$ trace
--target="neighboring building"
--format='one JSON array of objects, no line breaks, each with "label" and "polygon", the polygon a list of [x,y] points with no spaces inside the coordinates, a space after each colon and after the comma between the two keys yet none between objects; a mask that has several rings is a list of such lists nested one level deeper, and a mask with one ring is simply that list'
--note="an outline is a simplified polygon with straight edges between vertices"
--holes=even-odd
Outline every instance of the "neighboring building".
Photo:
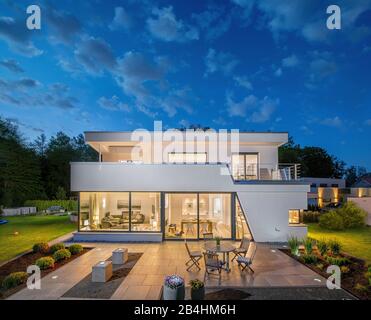
[{"label": "neighboring building", "polygon": [[331,203],[337,203],[341,201],[341,195],[343,190],[345,189],[346,183],[344,179],[322,178],[307,177],[303,177],[302,180],[310,184],[310,191],[308,194],[308,205],[311,205],[321,207],[325,206]]},{"label": "neighboring building", "polygon": [[353,188],[371,188],[371,173],[368,173],[359,178],[356,183],[351,187]]},{"label": "neighboring building", "polygon": [[[288,142],[288,133],[246,133],[233,134],[212,133],[200,131],[193,132],[193,139],[189,138],[188,132],[172,131],[146,132],[129,132],[85,132],[86,143],[99,152],[100,162],[83,162],[71,163],[71,190],[79,193],[79,227],[74,239],[81,241],[156,241],[176,239],[202,239],[204,233],[211,233],[227,239],[237,239],[248,234],[259,242],[285,242],[291,234],[303,238],[307,233],[307,227],[300,222],[300,212],[307,208],[307,194],[309,190],[309,183],[299,180],[297,165],[279,165],[278,160],[278,147]],[[192,148],[196,139],[203,139],[207,137],[204,149]],[[181,142],[172,143],[174,136],[180,138]],[[157,150],[161,150],[162,159],[158,158]],[[217,154],[217,161],[213,158]]]}]

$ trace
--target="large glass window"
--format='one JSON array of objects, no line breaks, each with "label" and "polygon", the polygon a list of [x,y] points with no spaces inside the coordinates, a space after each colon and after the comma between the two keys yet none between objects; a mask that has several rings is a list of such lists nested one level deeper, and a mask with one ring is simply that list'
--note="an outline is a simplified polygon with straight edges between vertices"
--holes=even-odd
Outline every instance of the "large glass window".
[{"label": "large glass window", "polygon": [[258,154],[236,154],[232,155],[232,170],[233,178],[236,180],[253,180],[258,179]]},{"label": "large glass window", "polygon": [[80,231],[104,231],[108,230],[119,231],[161,231],[160,220],[160,193],[149,193],[145,192],[141,193],[117,192],[80,192]]},{"label": "large glass window", "polygon": [[231,238],[231,194],[221,194],[187,193],[169,193],[165,195],[165,238],[188,238],[192,239],[203,238],[203,235],[207,233],[213,237],[218,236],[225,238]]},{"label": "large glass window", "polygon": [[236,205],[235,210],[236,230],[236,239],[240,239],[244,238],[253,239],[250,229],[246,220],[245,215],[242,209],[239,201],[236,195],[235,202]]}]

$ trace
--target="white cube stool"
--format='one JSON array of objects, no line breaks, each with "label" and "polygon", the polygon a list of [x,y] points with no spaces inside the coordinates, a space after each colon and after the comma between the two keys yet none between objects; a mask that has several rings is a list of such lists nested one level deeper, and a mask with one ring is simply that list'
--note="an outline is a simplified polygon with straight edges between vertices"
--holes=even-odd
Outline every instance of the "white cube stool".
[{"label": "white cube stool", "polygon": [[112,276],[112,261],[101,261],[92,267],[92,282],[107,282]]},{"label": "white cube stool", "polygon": [[128,249],[126,248],[116,248],[112,253],[112,263],[115,265],[120,265],[126,263],[128,259]]}]

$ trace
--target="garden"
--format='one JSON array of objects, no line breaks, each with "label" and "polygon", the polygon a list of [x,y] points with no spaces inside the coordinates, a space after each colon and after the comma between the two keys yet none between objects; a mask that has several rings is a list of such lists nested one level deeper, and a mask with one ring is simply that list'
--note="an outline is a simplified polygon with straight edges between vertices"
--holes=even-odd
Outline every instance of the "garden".
[{"label": "garden", "polygon": [[4,299],[13,294],[26,287],[27,280],[30,275],[26,272],[29,265],[35,265],[39,267],[41,271],[41,277],[43,277],[49,273],[61,267],[65,264],[71,261],[89,251],[89,248],[84,248],[79,244],[73,244],[67,247],[62,243],[57,243],[51,246],[50,246],[45,242],[41,242],[33,245],[32,252],[27,253],[5,264],[0,267],[0,299]]},{"label": "garden", "polygon": [[371,255],[370,251],[371,237],[371,228],[364,225],[365,221],[366,213],[350,201],[341,207],[330,211],[322,215],[316,216],[311,213],[310,219],[318,219],[318,224],[313,223],[309,224],[309,230],[308,237],[303,239],[292,237],[288,240],[289,249],[282,249],[282,251],[289,255],[324,277],[328,278],[327,268],[331,265],[335,265],[339,266],[341,273],[341,287],[361,299],[371,299]]},{"label": "garden", "polygon": [[48,242],[75,230],[77,229],[76,224],[72,223],[67,215],[62,216],[52,215],[35,215],[33,216],[22,216],[6,217],[7,223],[0,226],[0,242],[2,245],[0,248],[0,263],[4,262],[32,249],[32,243],[39,242]]}]

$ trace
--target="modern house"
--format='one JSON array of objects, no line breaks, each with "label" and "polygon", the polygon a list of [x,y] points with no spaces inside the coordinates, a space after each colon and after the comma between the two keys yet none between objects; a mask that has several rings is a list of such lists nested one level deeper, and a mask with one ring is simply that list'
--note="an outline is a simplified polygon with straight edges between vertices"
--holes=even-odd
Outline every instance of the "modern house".
[{"label": "modern house", "polygon": [[71,190],[79,193],[79,227],[74,236],[76,241],[157,241],[183,239],[203,239],[205,233],[228,239],[237,239],[243,236],[250,236],[259,242],[285,242],[291,234],[302,238],[307,232],[307,227],[300,222],[300,212],[307,208],[307,194],[309,190],[309,184],[300,180],[298,164],[278,164],[278,147],[288,142],[288,133],[256,132],[174,130],[149,132],[142,130],[130,132],[85,132],[85,138],[87,143],[99,153],[99,162],[71,162]]}]

